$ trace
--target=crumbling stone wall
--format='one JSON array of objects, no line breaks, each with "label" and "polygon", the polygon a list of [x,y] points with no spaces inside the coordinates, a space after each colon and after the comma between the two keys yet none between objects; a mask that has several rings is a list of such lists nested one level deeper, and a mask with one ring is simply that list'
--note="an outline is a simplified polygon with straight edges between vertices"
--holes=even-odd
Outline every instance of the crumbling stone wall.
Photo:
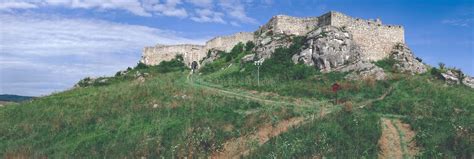
[{"label": "crumbling stone wall", "polygon": [[279,35],[305,35],[318,28],[329,25],[338,27],[346,30],[352,34],[354,43],[360,46],[362,59],[370,61],[380,60],[389,56],[394,46],[399,43],[405,43],[404,38],[404,30],[402,26],[387,25],[383,25],[380,20],[365,20],[348,16],[338,12],[332,11],[318,17],[312,17],[302,18],[283,15],[279,15],[272,17],[268,23],[262,26],[254,33],[241,32],[230,36],[217,37],[206,42],[206,45],[172,45],[170,46],[158,45],[154,47],[146,47],[143,53],[142,62],[148,65],[156,65],[165,60],[170,60],[178,54],[182,54],[188,67],[192,61],[199,61],[203,59],[209,50],[215,50],[230,51],[237,43],[241,42],[254,41],[257,45],[256,51],[269,56],[258,56],[261,57],[269,57],[274,48],[280,46],[280,44],[273,44],[272,41],[276,41],[281,38]]},{"label": "crumbling stone wall", "polygon": [[189,44],[171,45],[158,45],[151,47],[145,47],[143,51],[142,57],[140,61],[147,65],[158,65],[162,61],[167,61],[171,60],[177,56],[175,55],[182,55],[184,59],[184,62],[189,68],[194,60],[198,62],[207,56],[207,52],[212,49],[214,50],[229,51],[237,44],[240,42],[246,43],[248,41],[253,41],[253,33],[241,32],[236,34],[228,36],[217,37],[206,42],[206,45],[193,45]]},{"label": "crumbling stone wall", "polygon": [[169,61],[176,57],[176,55],[182,55],[184,60],[184,63],[188,66],[190,66],[191,62],[194,61],[198,61],[206,56],[204,46],[202,45],[193,45],[189,44],[175,45],[161,45],[159,44],[153,47],[146,47],[144,48],[142,57],[141,62],[147,65],[157,65],[162,61]]},{"label": "crumbling stone wall", "polygon": [[353,18],[338,12],[330,12],[331,16],[331,25],[345,29],[353,35],[353,39],[355,43],[359,45],[362,51],[362,57],[370,61],[375,61],[380,60],[389,56],[394,46],[399,43],[405,43],[404,36],[404,30],[402,26],[388,25],[383,25],[379,19],[373,20],[365,20],[357,18]]},{"label": "crumbling stone wall", "polygon": [[315,29],[315,26],[317,26],[319,21],[318,17],[311,17],[305,18],[293,17],[285,15],[277,15],[273,17],[272,17],[268,23],[262,26],[257,30],[257,34],[262,34],[268,32],[270,29],[273,33],[271,34],[277,34],[298,35],[305,35],[310,31]]},{"label": "crumbling stone wall", "polygon": [[232,48],[240,42],[245,43],[248,41],[253,41],[254,37],[253,33],[247,32],[240,32],[230,36],[222,36],[214,38],[208,41],[207,41],[205,46],[206,50],[214,49],[217,50],[225,51],[229,52]]},{"label": "crumbling stone wall", "polygon": [[338,12],[331,11],[331,12],[325,14],[318,17],[303,18],[281,15],[275,16],[266,24],[260,27],[257,31],[257,43],[266,38],[259,38],[270,32],[273,34],[300,35],[305,35],[316,28],[329,25],[343,28],[352,34],[356,44],[360,45],[362,52],[362,56],[369,61],[374,61],[382,59],[389,56],[392,48],[398,43],[404,43],[404,30],[402,26],[388,25],[383,25],[380,20],[365,20],[348,16]]}]

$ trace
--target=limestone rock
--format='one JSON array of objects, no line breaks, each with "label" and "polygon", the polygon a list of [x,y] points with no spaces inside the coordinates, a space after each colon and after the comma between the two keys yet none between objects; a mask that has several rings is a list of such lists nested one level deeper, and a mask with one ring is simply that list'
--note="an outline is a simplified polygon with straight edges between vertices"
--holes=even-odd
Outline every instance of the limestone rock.
[{"label": "limestone rock", "polygon": [[340,28],[332,26],[324,26],[308,33],[305,45],[300,53],[296,54],[292,57],[293,62],[297,63],[301,62],[309,66],[313,66],[319,69],[323,72],[339,71],[340,72],[351,72],[346,78],[353,80],[357,80],[372,77],[377,80],[382,80],[386,78],[386,76],[383,69],[361,58],[361,52],[357,44],[355,44],[350,33]]},{"label": "limestone rock", "polygon": [[356,62],[360,60],[360,50],[357,45],[353,42],[351,34],[337,27],[331,26],[324,26],[308,33],[306,40],[305,46],[301,52],[293,56],[292,59],[295,63],[302,62],[307,65],[314,66],[319,69],[323,72],[329,72],[339,67]]},{"label": "limestone rock", "polygon": [[474,78],[472,77],[467,76],[467,77],[464,78],[463,83],[464,84],[469,87],[472,88],[474,88]]},{"label": "limestone rock", "polygon": [[418,74],[422,73],[427,72],[427,67],[421,62],[417,60],[412,52],[405,44],[401,43],[400,43],[396,45],[395,45],[391,53],[389,58],[395,59],[396,63],[395,66],[394,64],[395,69],[401,72],[404,72],[414,74]]},{"label": "limestone rock", "polygon": [[292,45],[293,38],[295,37],[294,35],[278,34],[273,34],[271,30],[270,31],[262,34],[258,36],[256,36],[256,41],[257,47],[256,45],[255,50],[257,53],[257,58],[259,59],[264,58],[266,59],[271,57],[271,56],[277,48],[286,48]]},{"label": "limestone rock", "polygon": [[458,84],[460,83],[458,77],[457,72],[456,72],[452,70],[447,70],[446,72],[442,73],[441,74],[441,75],[445,81],[449,84]]},{"label": "limestone rock", "polygon": [[201,67],[202,67],[207,64],[212,62],[220,57],[221,53],[221,51],[212,49],[210,50],[209,50],[206,56],[201,62]]},{"label": "limestone rock", "polygon": [[369,62],[361,61],[356,62],[356,63],[341,67],[341,68],[334,70],[337,71],[344,72],[348,72],[353,71],[349,74],[345,78],[352,80],[361,80],[367,78],[373,78],[376,80],[382,80],[386,79],[386,75],[383,69]]},{"label": "limestone rock", "polygon": [[245,56],[241,58],[241,63],[243,63],[253,61],[255,60],[255,54],[248,54],[250,55],[245,55]]},{"label": "limestone rock", "polygon": [[83,79],[82,79],[76,84],[72,87],[76,88],[81,87],[86,87],[96,85],[105,85],[107,84],[110,77],[101,77],[97,78],[93,77],[87,77]]},{"label": "limestone rock", "polygon": [[[459,78],[459,73],[461,73],[455,70],[449,69],[445,72],[441,73],[441,75],[446,82],[446,83],[451,84],[461,84],[461,82]],[[466,75],[464,73],[464,77],[462,80],[462,84],[463,84],[471,88],[474,88],[474,78]]]}]

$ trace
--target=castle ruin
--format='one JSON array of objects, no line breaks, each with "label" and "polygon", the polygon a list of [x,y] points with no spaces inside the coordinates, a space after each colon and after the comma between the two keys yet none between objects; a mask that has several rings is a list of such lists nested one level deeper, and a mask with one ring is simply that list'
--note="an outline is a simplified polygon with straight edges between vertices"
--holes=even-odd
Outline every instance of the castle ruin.
[{"label": "castle ruin", "polygon": [[139,61],[147,65],[158,65],[162,61],[167,61],[171,60],[177,56],[175,55],[182,55],[184,62],[187,66],[191,66],[192,61],[199,61],[206,57],[208,51],[211,50],[230,51],[234,46],[240,42],[244,43],[248,41],[253,41],[253,33],[245,32],[240,32],[233,35],[217,37],[207,41],[205,45],[180,44],[178,45],[163,45],[159,44],[155,46],[151,47],[145,47],[143,51],[142,59]]},{"label": "castle ruin", "polygon": [[319,27],[330,25],[345,29],[352,34],[354,41],[361,48],[363,58],[370,61],[377,61],[389,56],[391,49],[398,43],[405,43],[404,36],[404,30],[402,26],[392,25],[384,25],[379,19],[373,20],[366,20],[358,18],[354,18],[338,12],[332,11],[318,17],[312,17],[302,18],[283,15],[278,15],[271,18],[269,22],[262,26],[254,33],[242,32],[229,36],[217,37],[206,42],[206,45],[191,45],[187,44],[177,45],[157,45],[153,47],[146,47],[143,52],[141,62],[148,65],[156,65],[163,61],[171,60],[177,55],[183,55],[185,64],[189,66],[192,61],[199,61],[206,57],[208,50],[213,50],[230,51],[232,47],[240,42],[254,41],[258,46],[261,41],[261,34],[271,32],[275,34],[281,34],[303,36]]}]

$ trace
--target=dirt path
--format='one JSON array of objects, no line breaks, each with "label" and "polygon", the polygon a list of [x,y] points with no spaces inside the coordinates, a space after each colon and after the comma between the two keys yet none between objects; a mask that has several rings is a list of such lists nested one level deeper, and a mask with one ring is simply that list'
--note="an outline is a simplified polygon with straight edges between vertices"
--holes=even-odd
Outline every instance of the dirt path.
[{"label": "dirt path", "polygon": [[192,76],[188,75],[187,79],[187,83],[191,85],[199,88],[203,88],[211,91],[218,92],[218,93],[223,95],[241,99],[246,99],[263,103],[267,104],[278,105],[292,105],[300,107],[316,107],[314,106],[325,104],[329,102],[327,101],[321,101],[317,102],[306,100],[299,100],[293,101],[294,98],[289,97],[279,96],[276,99],[272,93],[267,93],[263,92],[257,93],[252,91],[238,90],[233,90],[222,88],[216,87],[218,86],[213,86],[210,84],[206,84],[206,83],[193,78]]},{"label": "dirt path", "polygon": [[237,138],[227,141],[224,145],[222,150],[217,152],[213,153],[210,158],[215,159],[219,159],[238,158],[248,155],[252,149],[253,146],[258,146],[262,145],[268,141],[272,138],[281,134],[287,131],[292,127],[298,125],[304,121],[304,118],[300,117],[297,117],[286,120],[280,122],[274,126],[270,124],[265,124],[267,125],[261,127],[254,133],[250,135]]},{"label": "dirt path", "polygon": [[383,159],[394,159],[411,158],[415,157],[419,150],[416,146],[416,144],[413,139],[415,137],[415,133],[411,129],[410,125],[402,123],[399,119],[395,119],[381,118],[382,134],[378,142],[380,150],[379,153],[378,158]]}]

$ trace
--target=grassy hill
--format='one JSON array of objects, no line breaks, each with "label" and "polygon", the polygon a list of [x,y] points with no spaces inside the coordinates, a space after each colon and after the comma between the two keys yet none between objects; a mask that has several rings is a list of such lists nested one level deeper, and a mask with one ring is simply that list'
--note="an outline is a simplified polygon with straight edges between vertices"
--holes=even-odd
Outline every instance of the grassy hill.
[{"label": "grassy hill", "polygon": [[[30,102],[0,108],[0,156],[4,157],[99,158],[147,157],[152,158],[192,157],[197,158],[213,157],[220,158],[238,157],[257,158],[308,158],[313,157],[364,158],[375,158],[384,152],[383,146],[390,133],[400,140],[391,144],[395,154],[408,158],[415,155],[425,158],[468,158],[474,152],[473,129],[474,90],[463,86],[449,86],[430,73],[412,76],[386,70],[390,79],[381,82],[370,78],[359,81],[345,81],[343,73],[331,73],[325,74],[301,64],[292,64],[288,57],[301,47],[295,38],[295,45],[289,48],[278,49],[272,58],[264,62],[260,74],[260,87],[255,80],[256,68],[252,63],[242,63],[239,57],[253,53],[242,44],[237,45],[230,53],[224,54],[214,62],[201,69],[202,74],[191,75],[178,59],[151,67],[139,65],[125,73],[110,78],[104,83],[88,85],[37,99]],[[338,103],[334,104],[330,86],[336,81],[342,86]]]}]

